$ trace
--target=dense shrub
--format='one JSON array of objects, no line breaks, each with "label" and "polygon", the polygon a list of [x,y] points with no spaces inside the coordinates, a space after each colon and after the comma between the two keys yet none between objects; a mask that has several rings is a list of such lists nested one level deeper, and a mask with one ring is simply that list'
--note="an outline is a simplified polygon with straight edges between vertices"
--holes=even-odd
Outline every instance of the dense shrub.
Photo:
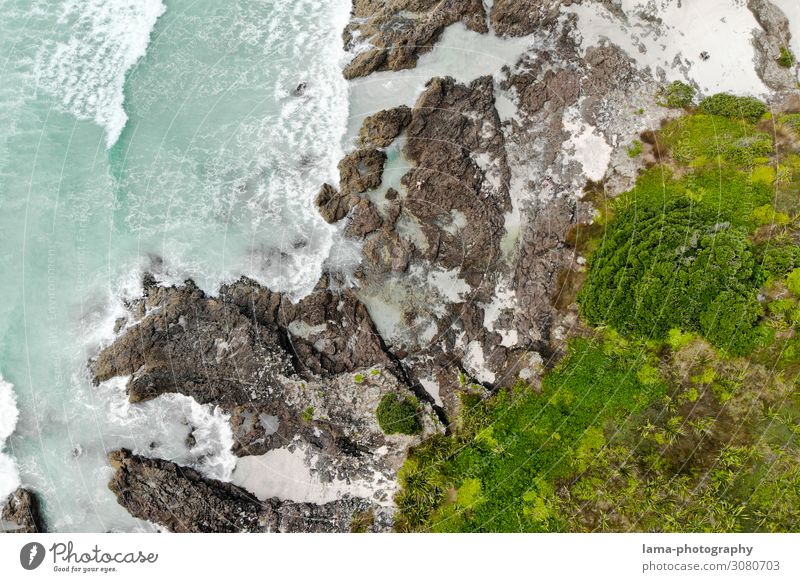
[{"label": "dense shrub", "polygon": [[581,312],[591,325],[608,324],[623,334],[646,338],[665,339],[671,327],[703,333],[714,344],[736,354],[748,352],[756,341],[755,322],[761,310],[756,298],[757,269],[746,231],[719,220],[716,214],[688,200],[674,199],[662,207],[632,205],[621,212],[609,227],[604,242],[590,258],[588,279],[578,296]]},{"label": "dense shrub", "polygon": [[768,110],[766,105],[761,101],[753,97],[737,96],[725,93],[719,93],[702,100],[699,105],[699,110],[704,113],[737,119],[743,119],[754,123],[760,119]]},{"label": "dense shrub", "polygon": [[393,434],[397,433],[409,435],[419,434],[422,428],[417,409],[417,404],[414,399],[406,397],[402,397],[394,393],[389,393],[382,397],[376,410],[377,421],[385,434]]},{"label": "dense shrub", "polygon": [[667,85],[663,86],[657,91],[656,98],[656,102],[663,107],[674,108],[686,108],[692,105],[696,91],[692,86],[680,81],[675,81]]},{"label": "dense shrub", "polygon": [[764,282],[782,277],[789,273],[794,269],[800,266],[800,247],[792,245],[781,246],[777,246],[773,243],[767,243],[757,247],[757,260],[760,270],[760,281]]}]

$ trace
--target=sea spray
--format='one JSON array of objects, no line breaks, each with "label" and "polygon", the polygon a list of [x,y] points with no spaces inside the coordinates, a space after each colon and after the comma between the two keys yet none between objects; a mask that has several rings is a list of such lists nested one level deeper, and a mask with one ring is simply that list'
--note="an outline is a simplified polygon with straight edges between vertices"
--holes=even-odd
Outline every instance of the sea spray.
[{"label": "sea spray", "polygon": [[59,29],[69,31],[66,38],[46,43],[40,56],[38,76],[41,87],[53,94],[60,106],[79,119],[92,120],[106,129],[106,145],[109,149],[116,143],[128,119],[124,109],[124,87],[127,73],[145,54],[153,27],[166,8],[160,0],[68,0],[60,6]]},{"label": "sea spray", "polygon": [[14,460],[4,453],[6,441],[15,429],[19,414],[12,384],[5,381],[0,375],[0,506],[5,500],[19,485],[19,474]]}]

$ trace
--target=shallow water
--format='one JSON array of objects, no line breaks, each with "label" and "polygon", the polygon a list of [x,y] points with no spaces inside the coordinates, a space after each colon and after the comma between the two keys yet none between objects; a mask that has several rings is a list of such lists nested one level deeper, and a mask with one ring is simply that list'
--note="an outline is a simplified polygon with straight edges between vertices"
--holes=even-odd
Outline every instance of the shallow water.
[{"label": "shallow water", "polygon": [[[50,528],[60,531],[126,530],[153,527],[130,518],[108,490],[107,452],[120,446],[194,465],[209,476],[229,478],[233,468],[228,425],[223,415],[179,396],[164,397],[143,406],[127,405],[123,378],[92,388],[85,363],[112,336],[114,320],[123,313],[123,298],[139,295],[141,271],[152,268],[163,281],[180,281],[191,275],[207,292],[243,274],[299,298],[314,286],[325,262],[347,270],[357,258],[357,249],[339,243],[339,232],[324,222],[313,207],[313,197],[322,182],[334,180],[348,115],[347,85],[341,77],[341,32],[350,11],[346,0],[298,0],[278,3],[237,0],[106,0],[78,1],[0,0],[0,218],[0,293],[0,374],[15,392],[19,419],[5,383],[0,384],[0,445],[17,420],[0,461],[0,487],[10,490],[18,478],[8,459],[14,459],[20,482],[42,494]],[[184,441],[193,428],[198,444],[190,448]]]}]

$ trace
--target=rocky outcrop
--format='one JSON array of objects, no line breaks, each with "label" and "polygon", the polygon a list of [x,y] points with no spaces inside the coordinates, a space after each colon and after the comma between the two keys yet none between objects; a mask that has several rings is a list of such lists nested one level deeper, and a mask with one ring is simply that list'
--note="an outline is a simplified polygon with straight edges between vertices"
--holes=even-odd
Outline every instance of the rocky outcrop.
[{"label": "rocky outcrop", "polygon": [[93,365],[94,377],[98,383],[116,376],[130,376],[127,388],[130,402],[138,402],[151,399],[168,392],[180,393],[192,397],[201,404],[212,403],[228,408],[244,402],[267,398],[279,375],[291,373],[292,368],[289,356],[281,344],[282,338],[279,329],[256,326],[233,305],[205,295],[192,281],[187,281],[183,287],[150,287],[142,301],[147,314],[128,328],[112,345],[101,351]]},{"label": "rocky outcrop", "polygon": [[490,14],[492,29],[499,35],[515,37],[529,35],[544,27],[551,27],[559,16],[561,6],[577,3],[573,0],[494,0]]},{"label": "rocky outcrop", "polygon": [[342,193],[332,186],[326,183],[321,188],[315,199],[315,203],[322,217],[329,223],[334,223],[339,221],[346,217],[352,206],[352,199],[350,195],[346,193]]},{"label": "rocky outcrop", "polygon": [[747,5],[762,28],[754,32],[753,43],[756,50],[755,69],[762,81],[773,90],[784,91],[796,89],[797,79],[796,66],[785,67],[780,65],[781,49],[787,50],[791,34],[788,19],[779,8],[767,0],[748,0]]},{"label": "rocky outcrop", "polygon": [[[425,240],[423,256],[447,269],[458,269],[465,276],[484,273],[496,260],[503,231],[503,214],[511,209],[508,191],[509,176],[499,119],[494,106],[494,96],[491,77],[483,77],[468,85],[461,85],[451,78],[433,78],[416,103],[407,131],[406,157],[416,166],[401,179],[408,193],[402,208],[420,224]],[[446,229],[455,221],[470,227]]]},{"label": "rocky outcrop", "polygon": [[276,499],[261,501],[240,487],[204,477],[194,470],[162,459],[152,459],[136,455],[125,449],[109,453],[109,461],[115,472],[108,486],[121,504],[132,516],[159,524],[171,532],[186,533],[324,532],[348,532],[354,516],[375,508],[366,500],[349,498],[321,505],[287,502]]},{"label": "rocky outcrop", "polygon": [[366,76],[375,71],[408,69],[415,67],[419,55],[431,50],[446,27],[457,22],[463,22],[471,30],[483,33],[487,32],[486,16],[482,0],[355,0],[353,4],[352,19],[342,34],[346,50],[356,52],[354,57],[344,70],[344,76],[348,79]]},{"label": "rocky outcrop", "polygon": [[359,138],[361,146],[365,148],[384,148],[389,146],[392,142],[403,130],[407,126],[411,120],[411,109],[404,105],[392,109],[381,111],[365,119],[360,130]]},{"label": "rocky outcrop", "polygon": [[380,187],[383,170],[387,155],[383,151],[376,149],[360,149],[349,154],[339,162],[338,168],[340,175],[340,189],[342,193],[350,195],[362,193]]},{"label": "rocky outcrop", "polygon": [[19,488],[8,497],[3,506],[0,523],[0,530],[5,533],[42,533],[46,531],[38,500],[35,494],[25,488]]},{"label": "rocky outcrop", "polygon": [[[166,461],[144,459],[125,452],[111,458],[118,470],[112,485],[121,503],[134,515],[151,519],[174,531],[310,530],[306,520],[328,520],[332,524],[319,526],[337,531],[349,527],[345,512],[362,512],[389,505],[407,448],[443,428],[423,394],[407,382],[405,372],[392,354],[388,352],[364,306],[349,289],[331,289],[327,277],[322,279],[316,290],[297,304],[280,293],[275,293],[247,279],[221,287],[217,297],[208,296],[189,281],[182,286],[160,287],[147,275],[144,298],[131,306],[130,321],[123,322],[119,338],[101,352],[92,365],[97,383],[115,376],[128,376],[129,399],[135,403],[174,391],[218,407],[230,414],[237,457],[256,457],[278,450],[279,460],[290,457],[306,476],[318,483],[338,484],[336,504],[297,504],[261,500],[263,508],[252,495],[228,484],[210,481],[192,469],[180,467]],[[413,436],[384,434],[377,421],[376,410],[384,394],[396,393],[407,397],[424,396],[418,406],[422,426],[421,434]],[[175,504],[182,505],[188,497],[211,498],[212,513],[236,518],[214,518],[205,514],[210,509],[196,501],[176,513]],[[364,499],[348,499],[349,483],[356,487]],[[163,482],[154,492],[144,486],[152,482]]]}]

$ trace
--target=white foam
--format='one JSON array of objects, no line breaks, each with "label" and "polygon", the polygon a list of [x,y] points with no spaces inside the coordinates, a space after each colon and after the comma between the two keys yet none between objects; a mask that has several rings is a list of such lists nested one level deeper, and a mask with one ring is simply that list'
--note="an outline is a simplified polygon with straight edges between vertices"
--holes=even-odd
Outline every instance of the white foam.
[{"label": "white foam", "polygon": [[127,121],[124,105],[124,86],[127,73],[145,54],[153,27],[167,7],[159,0],[66,0],[60,7],[59,25],[69,30],[69,37],[64,40],[48,43],[40,56],[38,74],[40,85],[56,97],[64,109],[79,119],[91,120],[106,129],[106,144],[108,149],[116,143]]},{"label": "white foam", "polygon": [[583,172],[588,179],[595,181],[601,180],[607,171],[613,149],[595,127],[585,122],[581,117],[578,107],[569,109],[564,113],[563,122],[564,128],[572,135],[563,146],[567,162],[575,161],[582,165]]},{"label": "white foam", "polygon": [[274,497],[278,499],[321,504],[331,502],[341,498],[348,494],[355,497],[372,498],[377,501],[377,492],[391,490],[395,487],[379,473],[375,473],[372,480],[344,480],[336,478],[324,482],[314,468],[318,458],[300,446],[274,449],[262,455],[241,457],[232,478],[233,483],[251,492],[262,501]]},{"label": "white foam", "polygon": [[[101,384],[98,390],[98,402],[107,424],[104,430],[106,438],[111,437],[115,447],[124,446],[130,448],[137,454],[169,459],[179,464],[192,466],[207,477],[226,481],[230,479],[236,463],[236,458],[231,451],[234,441],[229,416],[217,407],[199,404],[192,398],[179,394],[165,394],[144,403],[130,404],[124,390],[129,377],[117,377]],[[187,438],[191,435],[194,439],[194,444],[187,447]]]},{"label": "white foam", "polygon": [[11,383],[7,382],[0,375],[0,505],[20,484],[19,474],[14,460],[3,452],[5,447],[5,442],[15,429],[19,414],[16,403],[16,397]]},{"label": "white foam", "polygon": [[[595,0],[569,6],[564,11],[577,14],[579,18],[578,29],[581,35],[583,50],[607,40],[621,47],[643,68],[650,67],[654,76],[660,72],[669,80],[692,80],[705,93],[726,92],[763,96],[768,90],[756,73],[754,66],[754,48],[751,42],[753,31],[760,27],[743,0],[710,0],[677,2],[673,0],[622,0],[618,2],[627,18],[623,20]],[[700,58],[702,51],[711,55],[707,61]]]}]

